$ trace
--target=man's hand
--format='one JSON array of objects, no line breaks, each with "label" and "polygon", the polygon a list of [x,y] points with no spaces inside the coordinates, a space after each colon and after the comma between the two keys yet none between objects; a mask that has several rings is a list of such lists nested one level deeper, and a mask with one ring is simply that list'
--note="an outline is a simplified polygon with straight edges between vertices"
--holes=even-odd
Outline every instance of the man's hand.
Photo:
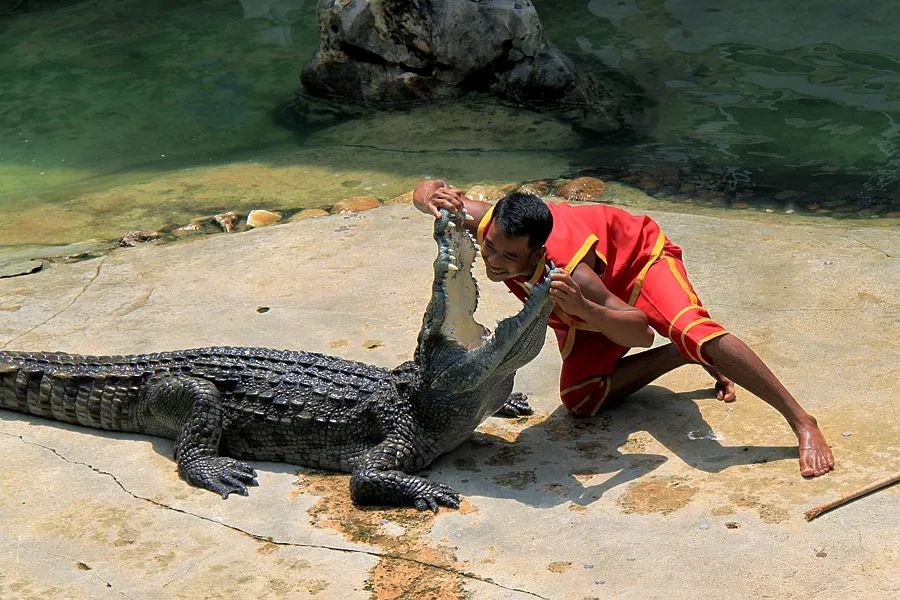
[{"label": "man's hand", "polygon": [[564,271],[551,274],[551,284],[549,292],[554,302],[554,304],[568,314],[579,316],[583,314],[587,307],[587,301],[582,292],[580,285],[573,279],[569,273]]},{"label": "man's hand", "polygon": [[445,208],[453,212],[459,212],[465,207],[462,199],[463,195],[458,189],[447,186],[436,189],[425,202],[425,205],[436,218],[440,217],[440,209]]},{"label": "man's hand", "polygon": [[413,192],[413,203],[420,211],[429,214],[439,219],[441,215],[440,210],[447,209],[454,213],[464,209],[463,194],[457,189],[450,186],[442,180],[426,180],[419,184]]}]

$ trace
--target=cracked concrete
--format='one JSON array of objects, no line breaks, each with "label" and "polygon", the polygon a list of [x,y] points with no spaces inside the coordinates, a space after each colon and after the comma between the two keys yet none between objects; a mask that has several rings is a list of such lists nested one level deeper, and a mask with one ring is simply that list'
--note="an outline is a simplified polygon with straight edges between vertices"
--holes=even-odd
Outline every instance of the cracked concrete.
[{"label": "cracked concrete", "polygon": [[[260,484],[246,497],[221,498],[189,487],[177,477],[171,441],[84,429],[5,411],[0,412],[0,449],[5,459],[0,500],[0,598],[457,598],[704,598],[782,596],[890,598],[900,589],[898,487],[888,489],[805,523],[802,511],[897,470],[897,326],[900,309],[900,232],[827,222],[814,226],[655,213],[667,233],[683,247],[693,281],[712,314],[759,352],[823,425],[838,459],[838,471],[815,481],[798,477],[793,436],[778,414],[744,391],[734,406],[717,403],[701,368],[685,367],[661,379],[621,407],[590,420],[569,419],[554,394],[560,359],[550,339],[541,357],[520,372],[517,388],[531,394],[535,416],[516,420],[489,419],[467,443],[425,471],[463,494],[462,509],[432,515],[397,509],[358,510],[348,503],[347,477],[272,463],[257,463]],[[218,344],[298,348],[389,366],[409,358],[429,291],[433,250],[428,218],[403,205],[353,215],[335,216],[163,246],[118,250],[100,260],[53,265],[41,272],[0,282],[0,343],[10,349],[49,349],[98,354],[133,353]],[[515,299],[485,280],[479,319],[488,324],[518,309]]]},{"label": "cracked concrete", "polygon": [[75,304],[87,291],[99,276],[105,257],[96,258],[94,266],[95,270],[93,274],[89,276],[87,283],[74,294],[70,302],[48,317],[34,325],[22,333],[4,343],[2,348],[6,348],[20,338],[26,336],[35,330],[51,322],[61,315]]}]

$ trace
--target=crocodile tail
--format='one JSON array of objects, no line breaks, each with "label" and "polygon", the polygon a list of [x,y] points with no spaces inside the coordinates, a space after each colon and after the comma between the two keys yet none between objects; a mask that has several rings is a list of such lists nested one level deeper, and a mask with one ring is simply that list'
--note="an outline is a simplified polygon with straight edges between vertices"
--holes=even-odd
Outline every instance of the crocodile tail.
[{"label": "crocodile tail", "polygon": [[70,423],[102,429],[125,431],[134,430],[133,424],[134,400],[141,393],[143,386],[142,377],[136,374],[87,372],[79,369],[65,368],[74,366],[77,356],[42,354],[40,360],[33,355],[24,354],[0,353],[0,408],[7,409]]}]

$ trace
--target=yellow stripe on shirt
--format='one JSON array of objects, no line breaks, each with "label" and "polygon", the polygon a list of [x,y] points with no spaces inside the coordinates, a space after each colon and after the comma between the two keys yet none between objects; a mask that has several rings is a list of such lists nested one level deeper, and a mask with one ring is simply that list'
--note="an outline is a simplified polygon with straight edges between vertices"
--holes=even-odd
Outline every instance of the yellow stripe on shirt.
[{"label": "yellow stripe on shirt", "polygon": [[582,245],[579,249],[573,256],[565,268],[567,272],[571,273],[577,265],[584,257],[590,249],[599,239],[596,235],[592,234],[587,237]]},{"label": "yellow stripe on shirt", "polygon": [[671,340],[672,336],[672,332],[678,320],[687,312],[693,309],[701,309],[705,314],[706,309],[699,305],[693,305],[693,304],[685,307],[679,311],[676,315],[671,321],[669,327],[668,332],[666,337]]},{"label": "yellow stripe on shirt", "polygon": [[[712,318],[704,317],[695,320],[688,324],[682,331],[680,339],[681,346],[690,356],[690,352],[686,345],[686,335],[690,329],[697,325],[707,322],[713,322]],[[699,361],[697,362],[704,362],[698,357],[691,356]]]},{"label": "yellow stripe on shirt", "polygon": [[494,205],[490,205],[482,219],[479,223],[477,230],[477,240],[479,245],[483,245],[485,232],[492,219],[492,214],[494,209]]}]

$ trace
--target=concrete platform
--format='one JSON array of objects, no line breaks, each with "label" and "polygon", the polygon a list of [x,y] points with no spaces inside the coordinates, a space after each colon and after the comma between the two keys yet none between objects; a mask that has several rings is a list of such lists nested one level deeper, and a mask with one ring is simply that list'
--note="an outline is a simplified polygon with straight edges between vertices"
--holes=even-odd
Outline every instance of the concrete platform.
[{"label": "concrete platform", "polygon": [[[838,224],[796,225],[653,212],[671,238],[684,247],[692,281],[714,316],[756,349],[824,427],[838,460],[836,472],[808,482],[799,476],[794,435],[776,412],[744,391],[732,406],[716,402],[706,373],[691,365],[669,374],[620,407],[589,420],[571,420],[560,407],[555,390],[560,360],[551,339],[539,358],[520,372],[516,388],[529,393],[537,414],[521,420],[489,419],[465,445],[431,465],[428,475],[452,486],[466,498],[461,509],[425,515],[412,510],[360,510],[350,504],[346,475],[317,473],[286,464],[258,463],[260,485],[248,496],[222,500],[177,478],[170,441],[83,429],[1,410],[0,598],[107,599],[367,598],[897,598],[900,582],[900,489],[897,485],[806,523],[802,511],[900,469],[897,381],[900,376],[900,231]],[[5,348],[104,354],[147,352],[210,345],[253,345],[318,351],[390,367],[410,357],[428,294],[434,250],[430,220],[406,205],[353,215],[328,217],[249,232],[133,249],[0,282],[0,337]],[[519,309],[514,298],[484,279],[479,320],[489,325]]]}]

